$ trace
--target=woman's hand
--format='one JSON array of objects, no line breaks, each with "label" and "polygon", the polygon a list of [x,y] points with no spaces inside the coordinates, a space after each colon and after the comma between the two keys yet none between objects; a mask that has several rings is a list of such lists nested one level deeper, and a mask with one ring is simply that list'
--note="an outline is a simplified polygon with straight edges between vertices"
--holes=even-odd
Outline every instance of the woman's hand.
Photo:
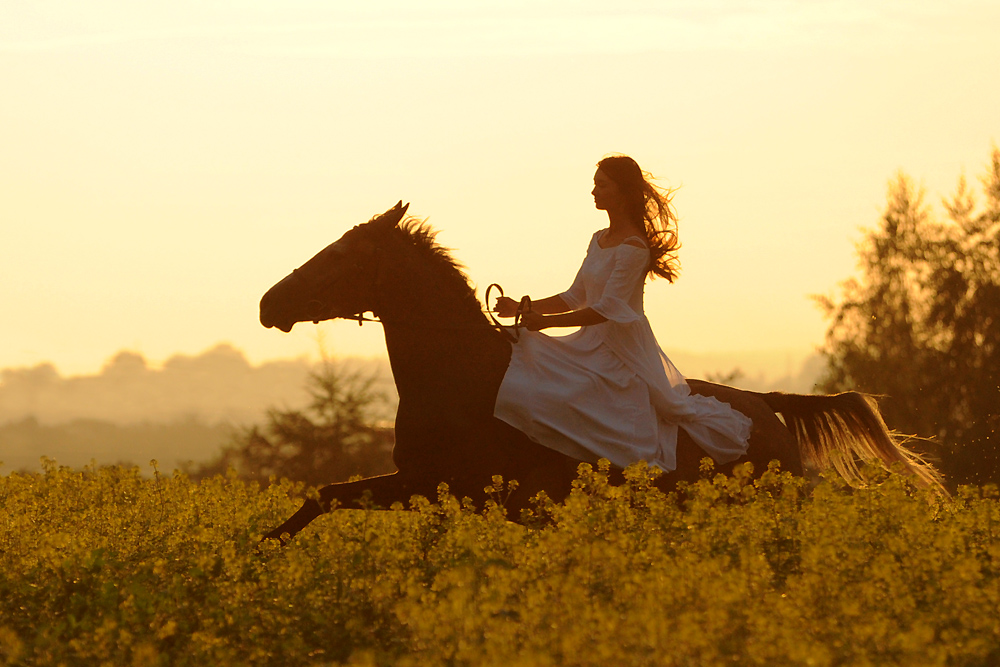
[{"label": "woman's hand", "polygon": [[495,309],[493,310],[501,317],[514,317],[516,314],[519,306],[519,302],[505,296],[497,297]]},{"label": "woman's hand", "polygon": [[547,327],[545,315],[533,311],[522,313],[520,322],[523,327],[531,331],[538,331]]}]

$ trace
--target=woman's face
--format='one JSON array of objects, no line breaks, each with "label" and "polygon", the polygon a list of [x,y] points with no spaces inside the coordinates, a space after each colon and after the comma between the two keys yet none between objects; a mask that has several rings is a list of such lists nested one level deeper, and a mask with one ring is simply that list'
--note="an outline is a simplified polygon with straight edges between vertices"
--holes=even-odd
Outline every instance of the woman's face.
[{"label": "woman's face", "polygon": [[622,195],[619,187],[608,175],[599,168],[594,175],[594,187],[592,191],[596,208],[600,210],[612,210],[620,207],[622,203]]}]

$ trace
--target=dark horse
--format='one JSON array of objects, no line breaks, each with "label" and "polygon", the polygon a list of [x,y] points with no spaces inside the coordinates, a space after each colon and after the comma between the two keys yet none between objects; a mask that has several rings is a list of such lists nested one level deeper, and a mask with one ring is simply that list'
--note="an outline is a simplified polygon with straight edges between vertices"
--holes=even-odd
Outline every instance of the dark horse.
[{"label": "dark horse", "polygon": [[[406,209],[401,202],[387,212],[349,231],[269,290],[260,301],[260,323],[287,332],[298,322],[345,318],[361,320],[363,313],[372,312],[382,323],[391,367],[399,396],[393,457],[398,472],[356,481],[329,485],[319,490],[319,500],[308,500],[289,520],[266,535],[264,539],[297,533],[317,516],[335,507],[356,508],[368,502],[384,508],[417,495],[434,498],[442,481],[456,497],[469,497],[480,507],[493,474],[520,483],[505,504],[515,518],[540,490],[557,502],[566,497],[580,462],[536,443],[492,415],[496,396],[510,359],[511,345],[490,322],[464,274],[426,226],[410,218],[401,223]],[[737,463],[750,461],[759,473],[775,458],[784,470],[802,474],[804,459],[812,468],[835,468],[850,481],[859,481],[855,459],[900,465],[926,484],[937,485],[936,472],[895,442],[869,398],[856,393],[822,396],[753,393],[702,381],[688,380],[693,392],[714,396],[750,417],[754,424],[746,457],[718,468],[726,473]],[[667,489],[680,480],[697,480],[702,452],[680,428],[676,470],[659,477],[658,484]]]}]

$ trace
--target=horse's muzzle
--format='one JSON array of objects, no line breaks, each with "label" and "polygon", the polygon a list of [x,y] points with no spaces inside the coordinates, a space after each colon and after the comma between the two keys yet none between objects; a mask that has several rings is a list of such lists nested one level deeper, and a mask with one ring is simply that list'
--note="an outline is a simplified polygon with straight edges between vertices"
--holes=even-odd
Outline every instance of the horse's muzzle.
[{"label": "horse's muzzle", "polygon": [[262,311],[260,317],[261,324],[266,328],[276,328],[285,333],[289,333],[292,329],[295,323],[294,321],[280,322],[269,317]]}]

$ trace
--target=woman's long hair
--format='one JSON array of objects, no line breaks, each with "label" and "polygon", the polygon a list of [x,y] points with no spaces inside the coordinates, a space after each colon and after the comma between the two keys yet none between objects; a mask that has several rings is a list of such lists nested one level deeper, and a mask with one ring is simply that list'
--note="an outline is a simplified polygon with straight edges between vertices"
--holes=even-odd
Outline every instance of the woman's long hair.
[{"label": "woman's long hair", "polygon": [[650,249],[651,257],[649,272],[673,282],[679,276],[680,264],[677,254],[681,246],[678,236],[677,216],[672,204],[674,189],[662,189],[652,184],[653,176],[643,171],[632,158],[622,155],[605,157],[597,165],[618,187],[625,198],[629,214],[635,218],[642,219],[647,243]]}]

